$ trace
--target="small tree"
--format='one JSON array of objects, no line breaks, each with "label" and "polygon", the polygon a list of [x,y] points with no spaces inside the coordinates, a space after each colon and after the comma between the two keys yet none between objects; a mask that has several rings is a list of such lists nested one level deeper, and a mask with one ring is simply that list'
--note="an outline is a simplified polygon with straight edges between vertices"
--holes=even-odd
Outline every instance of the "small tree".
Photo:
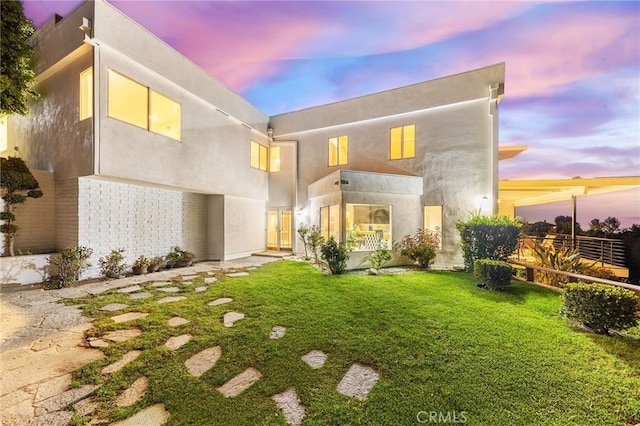
[{"label": "small tree", "polygon": [[79,278],[82,272],[90,267],[89,259],[94,252],[91,248],[83,246],[71,246],[62,250],[59,256],[52,256],[47,260],[57,274],[50,277],[48,288],[57,288],[66,287],[76,282]]},{"label": "small tree", "polygon": [[308,260],[309,259],[307,247],[308,245],[307,237],[310,231],[310,229],[305,223],[301,224],[297,230],[297,232],[301,239],[303,243],[304,251],[304,260]]},{"label": "small tree", "polygon": [[43,196],[38,183],[22,159],[15,157],[8,158],[0,158],[0,188],[2,191],[2,198],[4,202],[4,210],[0,215],[0,219],[5,222],[0,226],[0,231],[5,235],[5,252],[8,252],[10,256],[15,256],[14,249],[14,240],[19,228],[15,223],[16,218],[15,213],[15,205],[24,204],[27,198],[38,198]]},{"label": "small tree", "polygon": [[325,242],[325,240],[321,232],[320,228],[316,225],[312,225],[309,229],[308,240],[309,249],[310,249],[314,257],[316,264],[320,264],[320,258],[319,251],[322,246]]},{"label": "small tree", "polygon": [[37,98],[37,94],[31,87],[35,77],[32,65],[34,49],[26,40],[33,34],[33,27],[31,21],[25,17],[22,1],[0,1],[0,114],[11,114],[15,113],[23,115],[27,113],[27,101],[28,97]]}]

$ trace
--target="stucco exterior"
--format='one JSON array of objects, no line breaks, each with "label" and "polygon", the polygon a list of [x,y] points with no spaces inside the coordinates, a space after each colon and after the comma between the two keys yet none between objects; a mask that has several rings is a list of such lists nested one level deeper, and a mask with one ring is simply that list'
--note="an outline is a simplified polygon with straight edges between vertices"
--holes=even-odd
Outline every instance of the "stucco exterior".
[{"label": "stucco exterior", "polygon": [[[480,207],[479,200],[489,200],[483,213],[492,213],[497,197],[498,125],[497,103],[504,90],[504,63],[498,65],[349,100],[269,117],[108,3],[88,0],[66,18],[52,17],[32,38],[37,51],[38,90],[44,96],[30,105],[31,115],[8,119],[8,153],[17,150],[30,167],[55,173],[55,249],[75,244],[93,247],[96,259],[117,247],[127,247],[129,261],[141,254],[148,256],[163,255],[175,244],[196,253],[198,259],[232,259],[266,249],[269,212],[289,212],[291,242],[287,249],[302,253],[301,242],[294,237],[299,224],[319,224],[319,209],[325,205],[376,204],[390,205],[393,212],[393,240],[397,240],[423,226],[423,206],[443,206],[443,246],[437,262],[450,265],[462,262],[455,222]],[[109,69],[180,104],[180,141],[109,116]],[[389,159],[389,132],[392,127],[415,125],[415,157],[398,160]],[[93,67],[92,117],[79,120],[80,72]],[[348,164],[328,167],[328,138],[349,135]],[[251,165],[251,141],[280,154],[277,165],[267,172]],[[365,254],[359,253],[351,265],[355,267]],[[90,28],[78,29],[86,21]]]}]

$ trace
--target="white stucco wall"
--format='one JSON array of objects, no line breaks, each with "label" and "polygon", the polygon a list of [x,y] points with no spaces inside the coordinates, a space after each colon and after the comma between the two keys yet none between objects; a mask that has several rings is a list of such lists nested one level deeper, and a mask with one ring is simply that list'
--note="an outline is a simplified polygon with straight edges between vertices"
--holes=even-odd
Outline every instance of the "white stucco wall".
[{"label": "white stucco wall", "polygon": [[265,210],[265,202],[263,201],[231,196],[224,196],[224,223],[225,259],[232,259],[250,255],[255,252],[263,251],[265,247],[266,221]]}]

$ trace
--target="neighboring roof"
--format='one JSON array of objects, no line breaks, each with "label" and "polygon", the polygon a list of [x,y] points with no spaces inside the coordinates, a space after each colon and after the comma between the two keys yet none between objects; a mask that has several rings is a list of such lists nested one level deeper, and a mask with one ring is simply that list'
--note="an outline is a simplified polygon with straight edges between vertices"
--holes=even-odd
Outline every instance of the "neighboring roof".
[{"label": "neighboring roof", "polygon": [[514,145],[512,146],[499,146],[499,160],[505,160],[513,158],[517,156],[529,148],[527,145]]},{"label": "neighboring roof", "polygon": [[499,180],[499,200],[514,202],[514,207],[536,205],[559,201],[569,200],[574,196],[605,193],[635,188],[640,188],[640,176],[632,176],[628,177],[607,177],[585,178],[577,177],[570,179],[528,180]]}]

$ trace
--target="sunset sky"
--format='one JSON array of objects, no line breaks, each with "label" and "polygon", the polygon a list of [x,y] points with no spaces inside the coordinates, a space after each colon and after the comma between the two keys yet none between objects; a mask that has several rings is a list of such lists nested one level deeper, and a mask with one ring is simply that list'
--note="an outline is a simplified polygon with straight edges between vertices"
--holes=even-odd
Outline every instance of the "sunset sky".
[{"label": "sunset sky", "polygon": [[[640,2],[517,2],[495,1],[443,2],[421,1],[335,1],[201,1],[111,1],[112,4],[262,110],[271,115],[398,87],[506,61],[505,97],[500,105],[500,145],[529,145],[529,149],[517,158],[500,163],[500,179],[530,179],[613,176],[636,176],[640,174]],[[619,217],[624,227],[640,221],[640,189],[599,196],[578,198],[578,220],[585,229],[592,218]],[[25,14],[38,26],[54,13],[65,16],[82,2],[78,1],[24,1]],[[547,206],[517,210],[529,221],[545,219],[551,222],[556,215],[571,215],[568,207]]]}]

